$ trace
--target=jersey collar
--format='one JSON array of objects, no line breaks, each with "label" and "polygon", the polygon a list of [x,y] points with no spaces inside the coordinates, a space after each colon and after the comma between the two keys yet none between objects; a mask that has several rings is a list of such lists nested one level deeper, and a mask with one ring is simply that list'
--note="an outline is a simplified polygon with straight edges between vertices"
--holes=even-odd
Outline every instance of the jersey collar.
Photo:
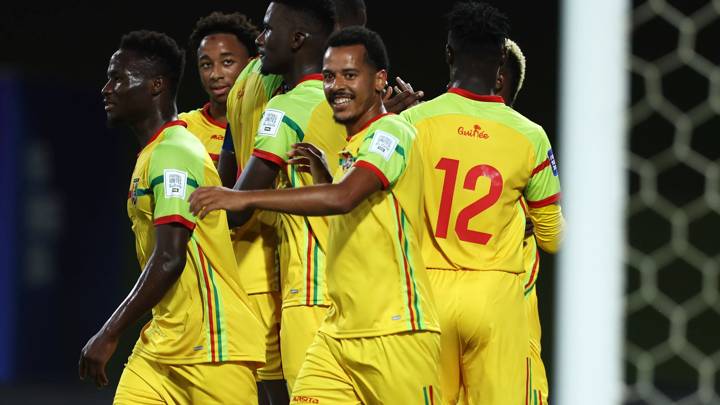
[{"label": "jersey collar", "polygon": [[155,134],[151,137],[145,146],[147,147],[149,145],[166,129],[172,126],[180,125],[184,127],[187,127],[187,123],[185,121],[179,120],[175,120],[166,123],[157,130]]},{"label": "jersey collar", "polygon": [[346,140],[349,141],[356,135],[362,132],[367,129],[370,125],[381,118],[385,116],[391,115],[395,115],[394,113],[390,112],[386,112],[377,115],[371,119],[366,122],[359,131],[358,130],[355,134],[349,135],[347,136]]},{"label": "jersey collar", "polygon": [[324,76],[320,73],[312,73],[314,74],[309,74],[302,77],[301,78],[295,86],[296,87],[300,85],[302,83],[306,81],[314,80],[318,80],[322,81]]},{"label": "jersey collar", "polygon": [[453,87],[448,90],[448,93],[453,93],[472,100],[486,102],[493,102],[504,103],[503,97],[495,95],[482,95],[457,87]]},{"label": "jersey collar", "polygon": [[210,103],[208,102],[202,107],[201,112],[202,114],[208,122],[223,129],[226,129],[227,124],[220,122],[213,118],[211,114],[210,113]]}]

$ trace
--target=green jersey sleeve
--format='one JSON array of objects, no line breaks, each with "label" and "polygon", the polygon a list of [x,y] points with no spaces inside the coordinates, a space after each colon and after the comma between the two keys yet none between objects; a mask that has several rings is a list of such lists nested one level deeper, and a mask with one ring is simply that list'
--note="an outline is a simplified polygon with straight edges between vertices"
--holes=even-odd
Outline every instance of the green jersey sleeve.
[{"label": "green jersey sleeve", "polygon": [[282,167],[286,164],[288,158],[287,154],[291,149],[292,145],[302,141],[304,137],[304,133],[300,126],[281,109],[267,108],[264,112],[257,131],[254,148],[253,155],[260,158],[271,161]]},{"label": "green jersey sleeve", "polygon": [[383,189],[386,189],[395,183],[406,169],[407,161],[406,153],[412,148],[413,137],[393,127],[383,126],[373,130],[365,137],[358,151],[358,156],[356,157],[355,166],[368,168],[374,172],[383,184]]},{"label": "green jersey sleeve", "polygon": [[540,130],[540,135],[535,143],[535,166],[533,170],[525,192],[525,197],[529,207],[536,208],[546,206],[554,203],[558,201],[560,197],[560,186],[558,169],[552,149],[548,138],[544,131]]},{"label": "green jersey sleeve", "polygon": [[151,180],[150,187],[153,193],[154,203],[153,221],[155,225],[171,223],[178,223],[192,230],[195,226],[197,219],[190,211],[189,198],[193,191],[199,187],[203,177],[204,167],[203,157],[194,151],[180,144],[162,142],[155,148],[150,159],[148,174]]}]

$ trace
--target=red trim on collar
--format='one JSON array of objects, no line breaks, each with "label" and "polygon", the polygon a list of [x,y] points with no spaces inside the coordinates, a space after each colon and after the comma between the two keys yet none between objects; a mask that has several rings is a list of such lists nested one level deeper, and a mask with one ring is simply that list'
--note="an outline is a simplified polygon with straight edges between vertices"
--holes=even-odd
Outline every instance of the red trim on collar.
[{"label": "red trim on collar", "polygon": [[453,93],[461,96],[467,98],[477,101],[488,102],[493,102],[504,103],[503,97],[495,95],[483,95],[477,94],[467,90],[459,88],[451,88],[447,91],[450,93]]},{"label": "red trim on collar", "polygon": [[302,77],[295,86],[296,87],[303,82],[311,80],[318,80],[322,81],[324,76],[320,73],[315,73],[313,74],[309,74]]},{"label": "red trim on collar", "polygon": [[166,123],[158,129],[154,135],[150,138],[146,145],[146,146],[150,144],[166,129],[172,126],[179,125],[184,126],[182,127],[187,127],[187,123],[185,121],[179,120],[175,120]]},{"label": "red trim on collar", "polygon": [[210,113],[210,103],[208,102],[202,107],[201,112],[202,114],[208,122],[223,129],[226,129],[227,125],[227,123],[223,123],[214,119]]},{"label": "red trim on collar", "polygon": [[386,112],[381,114],[380,114],[369,120],[363,125],[363,127],[354,134],[347,136],[345,140],[350,141],[354,136],[368,128],[372,123],[387,115],[395,115],[395,113],[390,112]]}]

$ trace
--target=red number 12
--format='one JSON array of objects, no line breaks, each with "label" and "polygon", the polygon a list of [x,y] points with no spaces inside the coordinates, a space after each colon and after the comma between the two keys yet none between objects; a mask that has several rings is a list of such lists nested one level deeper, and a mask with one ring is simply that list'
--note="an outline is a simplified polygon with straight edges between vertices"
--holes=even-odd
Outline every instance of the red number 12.
[{"label": "red number 12", "polygon": [[[487,177],[491,184],[487,194],[462,209],[458,214],[455,226],[455,232],[460,240],[484,245],[488,243],[493,234],[468,229],[470,220],[494,204],[502,194],[503,184],[502,176],[498,170],[488,165],[478,165],[471,168],[465,176],[463,187],[474,192],[478,177]],[[445,171],[439,211],[436,227],[435,236],[441,238],[447,237],[453,199],[459,168],[459,160],[442,158],[434,168]]]}]

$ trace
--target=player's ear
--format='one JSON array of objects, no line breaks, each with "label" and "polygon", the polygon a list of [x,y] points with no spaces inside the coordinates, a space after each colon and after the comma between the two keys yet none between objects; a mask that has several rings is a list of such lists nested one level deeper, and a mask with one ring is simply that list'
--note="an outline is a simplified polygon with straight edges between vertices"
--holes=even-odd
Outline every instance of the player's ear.
[{"label": "player's ear", "polygon": [[168,84],[167,79],[161,76],[156,76],[158,77],[154,77],[151,81],[151,95],[156,96],[161,93],[167,88]]},{"label": "player's ear", "polygon": [[454,62],[454,49],[449,45],[451,44],[447,43],[445,48],[446,54],[446,62],[447,64],[452,66]]},{"label": "player's ear", "polygon": [[297,31],[292,34],[294,35],[293,36],[291,42],[291,48],[294,52],[295,51],[301,48],[305,41],[310,35],[311,34],[303,32]]},{"label": "player's ear", "polygon": [[374,87],[377,92],[383,93],[383,92],[387,85],[387,70],[383,69],[380,70],[375,73],[375,83]]},{"label": "player's ear", "polygon": [[501,66],[498,71],[498,72],[496,76],[495,89],[494,94],[499,94],[502,89],[504,85],[505,77],[505,71],[504,67]]}]

